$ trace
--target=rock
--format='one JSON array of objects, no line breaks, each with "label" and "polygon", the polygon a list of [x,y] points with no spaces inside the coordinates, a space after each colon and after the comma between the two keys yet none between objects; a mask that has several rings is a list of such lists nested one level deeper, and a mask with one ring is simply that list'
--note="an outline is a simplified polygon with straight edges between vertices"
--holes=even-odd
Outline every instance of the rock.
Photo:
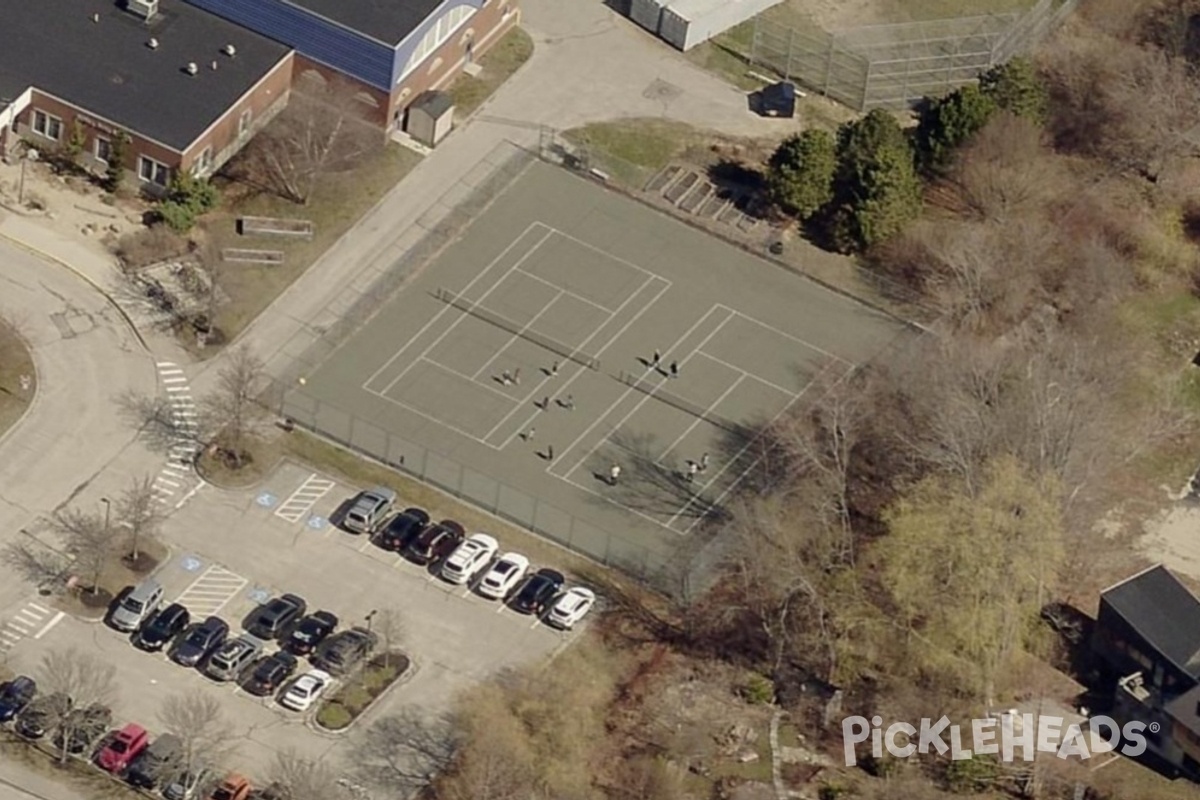
[{"label": "rock", "polygon": [[758,761],[760,757],[758,753],[754,751],[747,751],[740,754],[737,758],[738,762],[744,764],[754,763]]},{"label": "rock", "polygon": [[120,226],[114,223],[108,226],[108,231],[115,234],[120,234]]}]

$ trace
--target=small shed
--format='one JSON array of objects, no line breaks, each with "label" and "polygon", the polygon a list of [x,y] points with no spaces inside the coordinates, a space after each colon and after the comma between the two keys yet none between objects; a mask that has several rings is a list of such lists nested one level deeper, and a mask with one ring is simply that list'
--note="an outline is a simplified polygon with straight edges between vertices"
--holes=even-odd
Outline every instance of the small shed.
[{"label": "small shed", "polygon": [[659,31],[660,22],[664,6],[669,0],[631,0],[629,15],[632,21],[651,33],[657,35]]},{"label": "small shed", "polygon": [[428,91],[421,94],[409,107],[407,113],[406,132],[416,140],[430,147],[435,146],[451,131],[453,124],[454,104],[449,94],[438,91]]},{"label": "small shed", "polygon": [[761,115],[771,117],[779,117],[790,118],[794,117],[795,111],[796,90],[794,84],[785,81],[769,85],[761,90],[759,98],[759,110]]},{"label": "small shed", "polygon": [[660,37],[682,51],[686,51],[778,4],[782,0],[674,0],[664,8],[658,30]]}]

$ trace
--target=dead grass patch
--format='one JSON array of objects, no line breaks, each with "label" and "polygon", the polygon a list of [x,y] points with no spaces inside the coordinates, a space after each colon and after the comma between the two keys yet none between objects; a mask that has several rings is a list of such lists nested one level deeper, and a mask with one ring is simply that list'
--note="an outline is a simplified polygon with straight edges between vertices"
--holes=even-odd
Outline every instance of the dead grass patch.
[{"label": "dead grass patch", "polygon": [[[15,325],[0,317],[0,438],[19,420],[35,396],[37,379],[31,351]],[[21,382],[23,377],[27,380],[27,386]]]},{"label": "dead grass patch", "polygon": [[460,123],[473,113],[530,58],[534,49],[533,39],[519,26],[509,31],[489,50],[478,61],[481,70],[478,76],[463,74],[456,78],[448,91],[456,106],[456,117]]}]

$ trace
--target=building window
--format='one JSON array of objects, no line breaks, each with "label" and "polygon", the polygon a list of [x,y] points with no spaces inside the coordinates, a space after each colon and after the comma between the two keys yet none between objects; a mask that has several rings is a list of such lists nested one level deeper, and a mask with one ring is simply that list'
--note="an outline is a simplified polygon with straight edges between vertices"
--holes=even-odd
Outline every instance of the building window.
[{"label": "building window", "polygon": [[358,92],[355,96],[356,101],[373,108],[378,108],[379,104],[373,96],[366,92]]},{"label": "building window", "polygon": [[39,110],[35,110],[33,116],[33,130],[37,133],[47,138],[57,141],[61,139],[62,133],[62,120],[45,112]]},{"label": "building window", "polygon": [[213,150],[210,145],[204,149],[193,163],[192,169],[192,173],[197,176],[205,176],[211,171],[213,160]]},{"label": "building window", "polygon": [[241,137],[246,135],[249,133],[252,116],[251,110],[247,109],[240,114],[238,124],[238,136]]},{"label": "building window", "polygon": [[164,187],[168,186],[169,180],[169,168],[163,164],[145,156],[140,156],[138,172],[139,176],[142,181]]},{"label": "building window", "polygon": [[441,57],[437,57],[431,64],[427,72],[432,75],[435,72],[443,65],[443,60]]},{"label": "building window", "polygon": [[467,5],[461,5],[452,9],[445,15],[440,18],[429,29],[413,51],[399,77],[397,83],[416,69],[458,30],[477,11],[474,7]]},{"label": "building window", "polygon": [[112,144],[110,139],[100,137],[96,137],[94,144],[94,152],[96,159],[107,164],[111,158],[112,152]]}]

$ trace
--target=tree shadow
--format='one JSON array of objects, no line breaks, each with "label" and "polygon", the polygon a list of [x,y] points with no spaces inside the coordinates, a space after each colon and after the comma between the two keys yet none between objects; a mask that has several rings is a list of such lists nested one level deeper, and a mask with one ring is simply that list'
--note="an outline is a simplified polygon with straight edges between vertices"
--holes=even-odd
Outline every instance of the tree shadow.
[{"label": "tree shadow", "polygon": [[729,201],[741,212],[753,217],[761,219],[768,215],[771,205],[768,195],[765,175],[759,170],[733,159],[723,158],[707,168],[706,176],[716,189],[716,196]]}]

